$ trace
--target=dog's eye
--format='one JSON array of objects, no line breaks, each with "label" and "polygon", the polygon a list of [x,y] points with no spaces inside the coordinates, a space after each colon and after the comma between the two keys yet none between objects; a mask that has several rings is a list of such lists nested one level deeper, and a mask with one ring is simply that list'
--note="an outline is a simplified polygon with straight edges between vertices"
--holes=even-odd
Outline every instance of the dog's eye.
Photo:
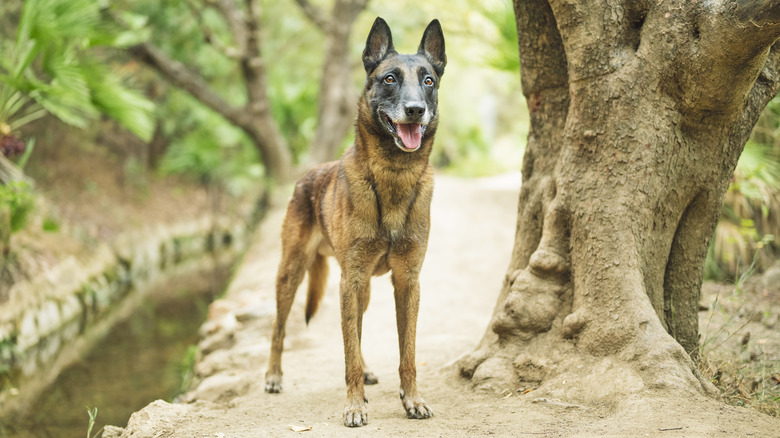
[{"label": "dog's eye", "polygon": [[432,86],[434,82],[433,83],[433,79],[429,76],[424,79],[424,84],[428,86]]},{"label": "dog's eye", "polygon": [[384,82],[387,84],[392,84],[396,83],[396,80],[394,76],[392,75],[387,75],[386,77],[385,75]]}]

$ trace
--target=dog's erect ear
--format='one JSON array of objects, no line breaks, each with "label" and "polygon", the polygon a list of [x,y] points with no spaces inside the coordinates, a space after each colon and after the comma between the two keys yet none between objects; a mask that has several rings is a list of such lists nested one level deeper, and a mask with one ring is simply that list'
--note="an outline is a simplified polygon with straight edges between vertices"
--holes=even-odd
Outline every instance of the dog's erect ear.
[{"label": "dog's erect ear", "polygon": [[363,63],[367,74],[371,74],[381,61],[385,59],[388,54],[396,53],[393,46],[391,32],[386,22],[381,17],[377,17],[368,35],[365,48],[362,57]]},{"label": "dog's erect ear", "polygon": [[447,61],[445,50],[445,42],[441,26],[438,20],[434,19],[427,27],[424,33],[418,50],[418,54],[425,56],[427,60],[431,63],[438,76],[442,77]]}]

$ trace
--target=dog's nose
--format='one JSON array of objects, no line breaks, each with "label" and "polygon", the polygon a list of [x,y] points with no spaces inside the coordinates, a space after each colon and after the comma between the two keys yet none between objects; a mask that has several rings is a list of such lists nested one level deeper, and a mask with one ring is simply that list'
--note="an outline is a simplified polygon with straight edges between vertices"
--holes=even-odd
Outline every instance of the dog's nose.
[{"label": "dog's nose", "polygon": [[421,101],[409,101],[404,105],[406,115],[414,117],[420,117],[424,115],[426,108],[425,103]]}]

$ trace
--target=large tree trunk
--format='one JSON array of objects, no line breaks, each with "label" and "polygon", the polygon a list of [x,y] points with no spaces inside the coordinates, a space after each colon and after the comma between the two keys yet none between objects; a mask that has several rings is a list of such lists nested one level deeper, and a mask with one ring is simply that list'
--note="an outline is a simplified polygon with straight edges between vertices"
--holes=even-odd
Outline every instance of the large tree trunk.
[{"label": "large tree trunk", "polygon": [[699,376],[691,359],[698,347],[698,298],[706,252],[718,218],[721,202],[743,147],[760,112],[780,87],[780,43],[772,47],[780,34],[780,1],[638,1],[515,0],[523,88],[531,114],[531,128],[524,162],[515,245],[511,263],[489,327],[476,351],[459,360],[460,373],[478,385],[512,389],[537,387],[553,395],[588,402],[602,401],[611,394],[631,394],[652,388],[699,393],[715,389]]}]

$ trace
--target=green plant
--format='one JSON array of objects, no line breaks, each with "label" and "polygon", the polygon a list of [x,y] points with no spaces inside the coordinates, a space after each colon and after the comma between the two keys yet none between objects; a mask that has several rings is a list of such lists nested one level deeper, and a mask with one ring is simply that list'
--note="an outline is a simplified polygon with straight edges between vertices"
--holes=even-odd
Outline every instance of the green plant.
[{"label": "green plant", "polygon": [[179,114],[180,119],[166,127],[169,136],[174,139],[169,146],[159,169],[165,174],[181,174],[193,176],[205,185],[217,184],[224,187],[234,194],[239,194],[254,184],[259,184],[263,175],[256,150],[241,130],[227,123],[217,114],[194,102],[192,98],[184,93],[172,90],[169,101],[164,110]]},{"label": "green plant", "polygon": [[42,229],[47,232],[55,232],[59,231],[60,227],[59,223],[53,218],[49,217],[47,217],[43,219],[42,225]]},{"label": "green plant", "polygon": [[780,99],[776,98],[766,109],[753,135],[753,139],[747,143],[737,165],[732,181],[724,199],[720,220],[714,236],[705,266],[705,278],[720,280],[739,273],[737,268],[740,262],[751,260],[758,255],[758,269],[764,269],[771,265],[780,250],[777,240],[780,230]]},{"label": "green plant", "polygon": [[97,55],[97,47],[121,47],[132,44],[140,38],[131,31],[120,31],[101,15],[107,3],[90,0],[26,0],[24,4],[14,40],[6,39],[0,41],[3,55],[0,59],[0,135],[10,135],[23,126],[49,113],[68,124],[83,128],[102,113],[110,116],[143,139],[148,140],[154,130],[153,104],[139,93],[127,87],[125,75],[106,66],[105,60]]},{"label": "green plant", "polygon": [[493,49],[486,58],[486,62],[492,67],[498,70],[514,73],[519,72],[520,68],[518,53],[518,44],[517,25],[512,3],[508,1],[504,1],[499,3],[494,3],[489,6],[484,4],[479,8],[480,13],[492,23],[495,27],[496,35],[492,40]]},{"label": "green plant", "polygon": [[197,353],[197,345],[189,345],[187,350],[179,366],[179,375],[181,380],[177,396],[178,395],[189,391],[193,381],[194,375],[194,369]]},{"label": "green plant", "polygon": [[[93,438],[92,431],[95,424],[98,410],[98,408],[96,407],[92,409],[86,407],[89,417],[87,434],[87,438]],[[95,433],[94,437],[97,437],[100,433],[100,429]]]},{"label": "green plant", "polygon": [[10,183],[6,185],[0,185],[0,208],[5,206],[9,209],[10,215],[10,228],[11,232],[16,232],[23,228],[30,214],[34,207],[34,199],[31,184],[21,181]]}]

